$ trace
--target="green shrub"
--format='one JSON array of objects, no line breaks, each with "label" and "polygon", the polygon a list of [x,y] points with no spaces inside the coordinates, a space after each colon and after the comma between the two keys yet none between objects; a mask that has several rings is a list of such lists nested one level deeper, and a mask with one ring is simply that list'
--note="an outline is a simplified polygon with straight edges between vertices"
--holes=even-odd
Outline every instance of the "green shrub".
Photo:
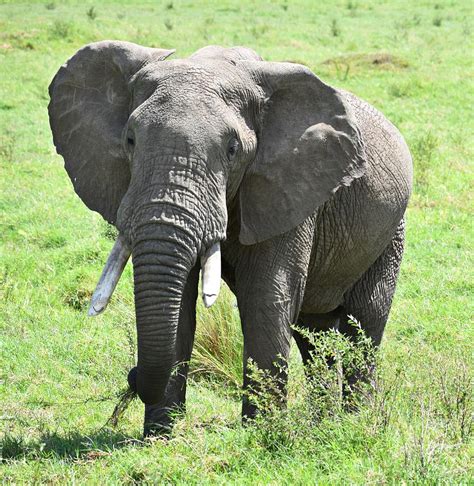
[{"label": "green shrub", "polygon": [[91,20],[95,20],[97,17],[97,12],[94,6],[91,6],[87,11],[87,17]]}]

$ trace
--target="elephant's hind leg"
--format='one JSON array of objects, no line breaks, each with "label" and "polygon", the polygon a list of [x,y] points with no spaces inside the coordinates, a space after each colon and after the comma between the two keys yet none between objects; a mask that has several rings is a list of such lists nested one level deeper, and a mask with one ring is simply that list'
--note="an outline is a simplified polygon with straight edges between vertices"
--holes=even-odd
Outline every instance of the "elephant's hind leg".
[{"label": "elephant's hind leg", "polygon": [[163,402],[156,405],[145,405],[145,435],[156,435],[169,433],[172,427],[173,421],[176,415],[185,411],[185,400],[188,369],[193,346],[196,323],[196,304],[198,288],[199,272],[199,265],[196,265],[191,271],[183,294],[181,306],[176,345],[176,361],[177,365],[171,377],[166,390]]},{"label": "elephant's hind leg", "polygon": [[[345,318],[341,319],[340,332],[352,338],[357,336],[358,330],[347,316],[353,316],[360,325],[366,336],[370,338],[374,346],[379,347],[392,304],[404,248],[404,235],[405,225],[403,219],[399,225],[394,236],[389,244],[378,258],[349,291],[345,294],[344,303]],[[351,372],[346,375],[347,384],[352,387],[360,380],[368,380],[367,372]],[[366,370],[373,370],[373,364],[367,363]]]},{"label": "elephant's hind leg", "polygon": [[[344,295],[344,307],[347,315],[352,315],[360,324],[366,335],[371,338],[375,347],[380,344],[389,314],[395,290],[404,248],[404,235],[405,225],[403,219],[399,225],[395,234],[389,244],[378,258],[349,291]],[[357,331],[346,318],[341,324],[340,331],[353,337]]]},{"label": "elephant's hind leg", "polygon": [[[308,314],[300,313],[297,322],[297,327],[310,332],[324,332],[332,329],[336,330],[339,329],[340,319],[343,312],[343,307],[339,307],[330,312],[322,314]],[[311,355],[314,350],[314,348],[305,336],[296,329],[293,329],[293,336],[298,347],[304,364],[308,364],[311,359]]]}]

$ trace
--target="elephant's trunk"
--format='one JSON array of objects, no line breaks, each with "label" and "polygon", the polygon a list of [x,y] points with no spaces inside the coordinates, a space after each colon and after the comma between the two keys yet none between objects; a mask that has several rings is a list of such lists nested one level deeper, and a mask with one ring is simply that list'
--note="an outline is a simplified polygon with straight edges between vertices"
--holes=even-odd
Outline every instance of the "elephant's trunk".
[{"label": "elephant's trunk", "polygon": [[[144,404],[156,405],[161,403],[174,366],[178,364],[176,354],[177,332],[183,293],[190,272],[200,256],[203,263],[203,281],[206,273],[206,284],[203,288],[208,303],[217,297],[216,281],[220,281],[220,269],[216,261],[220,256],[220,251],[216,250],[216,243],[224,239],[226,226],[226,212],[220,180],[211,177],[204,160],[172,154],[151,159],[149,170],[139,170],[132,178],[128,192],[122,201],[118,216],[118,227],[131,243],[134,272],[135,305],[137,329],[138,359],[135,385],[135,372],[129,378]],[[214,259],[211,253],[214,248]],[[135,152],[138,161],[139,154]]]},{"label": "elephant's trunk", "polygon": [[162,399],[175,362],[176,339],[182,295],[188,275],[197,258],[196,244],[186,231],[171,225],[157,223],[148,225],[145,231],[137,234],[132,253],[134,272],[135,302],[137,329],[138,356],[136,389],[142,401],[146,404],[158,404]]}]

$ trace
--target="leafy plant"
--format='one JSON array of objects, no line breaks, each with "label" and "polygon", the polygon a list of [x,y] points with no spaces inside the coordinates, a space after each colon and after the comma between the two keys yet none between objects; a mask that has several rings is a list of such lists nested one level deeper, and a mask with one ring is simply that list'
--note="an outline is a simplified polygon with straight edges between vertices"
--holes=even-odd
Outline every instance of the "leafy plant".
[{"label": "leafy plant", "polygon": [[73,31],[72,25],[70,22],[63,20],[55,20],[53,24],[50,29],[51,35],[53,38],[60,39],[68,39],[72,34],[72,29]]},{"label": "leafy plant", "polygon": [[97,17],[97,12],[94,6],[91,6],[87,11],[87,17],[91,20],[95,20]]},{"label": "leafy plant", "polygon": [[[321,431],[325,428],[333,429],[338,422],[352,420],[352,411],[357,410],[364,418],[365,433],[378,434],[385,431],[391,422],[396,391],[395,387],[387,387],[374,370],[377,355],[370,339],[367,338],[358,323],[352,322],[357,331],[355,338],[349,338],[334,330],[326,332],[311,332],[305,329],[297,328],[312,346],[311,359],[306,365],[304,371],[292,385],[297,396],[286,406],[286,393],[279,378],[271,375],[268,371],[259,369],[253,362],[249,363],[249,371],[252,385],[246,394],[251,403],[258,407],[259,413],[256,420],[255,431],[259,443],[268,450],[278,452],[298,447],[317,437],[321,438]],[[287,363],[279,364],[281,372],[286,374]]]}]

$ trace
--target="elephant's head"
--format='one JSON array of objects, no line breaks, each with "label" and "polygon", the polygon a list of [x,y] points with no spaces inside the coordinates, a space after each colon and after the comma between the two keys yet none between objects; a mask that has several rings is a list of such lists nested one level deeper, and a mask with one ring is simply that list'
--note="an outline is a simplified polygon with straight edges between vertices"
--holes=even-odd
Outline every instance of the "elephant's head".
[{"label": "elephant's head", "polygon": [[[182,292],[190,271],[200,257],[207,275],[204,289],[208,305],[213,300],[220,277],[219,242],[226,238],[228,204],[238,205],[240,213],[240,242],[245,245],[255,244],[291,229],[309,216],[341,186],[362,175],[364,168],[363,145],[349,109],[339,93],[321,81],[307,68],[298,64],[265,62],[251,50],[240,48],[225,49],[216,47],[202,49],[188,59],[164,61],[173,51],[147,48],[124,42],[99,42],[82,48],[59,70],[50,87],[50,121],[57,150],[64,157],[66,169],[83,202],[119,228],[121,245],[115,250],[125,264],[129,247],[133,257],[138,344],[137,391],[146,404],[158,403],[162,398],[174,364],[176,336]],[[108,266],[117,265],[113,257]]]}]

